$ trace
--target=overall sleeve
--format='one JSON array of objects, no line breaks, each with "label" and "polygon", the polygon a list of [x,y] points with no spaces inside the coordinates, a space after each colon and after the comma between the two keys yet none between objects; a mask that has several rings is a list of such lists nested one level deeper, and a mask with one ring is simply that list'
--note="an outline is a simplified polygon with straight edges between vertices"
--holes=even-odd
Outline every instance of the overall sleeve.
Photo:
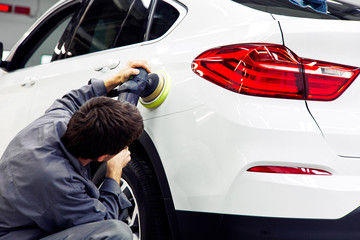
[{"label": "overall sleeve", "polygon": [[107,208],[108,212],[108,216],[112,219],[117,219],[121,220],[122,218],[122,214],[121,214],[124,209],[130,207],[131,205],[124,193],[122,192],[118,183],[113,179],[109,178],[105,178],[105,179],[100,189],[100,195],[99,199],[102,203]]},{"label": "overall sleeve", "polygon": [[57,191],[48,192],[48,206],[41,215],[37,215],[34,219],[41,228],[50,233],[58,231],[82,224],[111,219],[119,219],[119,217],[125,208],[130,206],[130,204],[120,189],[119,185],[113,179],[105,179],[103,186],[100,189],[100,195],[98,199],[88,195],[85,185],[80,182],[71,183],[71,186],[66,186],[62,185],[63,188],[67,188],[65,192]]},{"label": "overall sleeve", "polygon": [[52,105],[46,112],[47,113],[48,113],[55,110],[64,110],[68,111],[71,115],[75,112],[87,101],[94,97],[99,96],[105,96],[107,95],[107,91],[106,89],[103,81],[94,78],[89,81],[89,84],[79,89],[70,91],[70,92],[65,95],[60,99],[57,99]]}]

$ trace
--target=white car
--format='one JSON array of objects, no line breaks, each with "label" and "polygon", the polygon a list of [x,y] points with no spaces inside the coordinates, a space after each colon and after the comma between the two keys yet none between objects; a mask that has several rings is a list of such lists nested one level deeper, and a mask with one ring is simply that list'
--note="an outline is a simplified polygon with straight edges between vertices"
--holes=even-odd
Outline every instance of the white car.
[{"label": "white car", "polygon": [[[28,31],[1,64],[0,77],[0,154],[19,130],[43,113],[53,101],[72,89],[81,87],[92,77],[103,79],[113,75],[130,59],[147,59],[154,72],[164,71],[172,78],[168,96],[160,106],[150,109],[138,104],[145,122],[145,132],[130,148],[133,156],[123,175],[123,189],[133,203],[128,223],[133,227],[134,237],[142,240],[163,239],[360,239],[360,229],[360,69],[360,5],[358,1],[332,0],[326,1],[326,12],[319,12],[315,5],[302,6],[288,0],[105,0],[62,0],[42,16]],[[95,183],[101,183],[103,167],[93,166]],[[45,59],[52,58],[50,63],[40,64]]]}]

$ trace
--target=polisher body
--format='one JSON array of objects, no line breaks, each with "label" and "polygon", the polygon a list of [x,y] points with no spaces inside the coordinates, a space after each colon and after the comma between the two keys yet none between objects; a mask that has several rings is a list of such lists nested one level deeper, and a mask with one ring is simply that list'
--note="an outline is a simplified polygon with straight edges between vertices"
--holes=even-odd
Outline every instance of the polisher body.
[{"label": "polisher body", "polygon": [[140,97],[141,104],[148,108],[154,108],[160,105],[165,99],[169,91],[170,85],[170,81],[169,77],[165,74],[152,73],[148,74],[146,70],[142,68],[138,68],[140,72],[138,75],[133,76],[127,81],[120,85],[118,89],[118,101],[125,101],[134,104],[136,107]]}]

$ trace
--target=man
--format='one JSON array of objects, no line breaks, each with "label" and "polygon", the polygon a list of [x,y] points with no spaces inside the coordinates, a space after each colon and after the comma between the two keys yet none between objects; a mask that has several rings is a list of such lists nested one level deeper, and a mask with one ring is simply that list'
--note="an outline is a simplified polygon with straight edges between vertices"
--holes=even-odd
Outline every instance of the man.
[{"label": "man", "polygon": [[[0,161],[0,239],[45,239],[49,240],[62,239],[132,239],[132,232],[126,224],[120,221],[123,210],[131,205],[119,188],[122,170],[130,160],[130,153],[127,146],[140,135],[143,130],[142,118],[136,107],[128,103],[123,103],[107,97],[103,97],[115,87],[127,80],[132,75],[136,75],[140,72],[135,68],[142,67],[150,72],[150,68],[145,61],[138,60],[129,62],[118,74],[104,81],[92,79],[88,85],[67,94],[61,99],[55,101],[42,117],[36,120],[20,132],[11,142],[5,151]],[[90,179],[89,165],[91,161],[106,162],[107,166],[106,177],[99,191]]]}]

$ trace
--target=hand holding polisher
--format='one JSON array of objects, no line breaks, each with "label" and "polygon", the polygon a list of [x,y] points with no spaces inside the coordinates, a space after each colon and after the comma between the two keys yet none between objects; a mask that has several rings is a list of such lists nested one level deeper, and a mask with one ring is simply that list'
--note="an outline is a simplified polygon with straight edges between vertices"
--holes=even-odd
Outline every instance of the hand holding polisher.
[{"label": "hand holding polisher", "polygon": [[138,102],[139,98],[142,105],[148,108],[154,108],[160,105],[166,98],[168,94],[170,87],[170,79],[166,73],[152,73],[148,74],[146,70],[142,68],[138,68],[140,72],[138,75],[133,76],[127,81],[120,85],[117,91],[118,93],[118,100],[123,102],[126,101],[135,105],[136,106]]}]

